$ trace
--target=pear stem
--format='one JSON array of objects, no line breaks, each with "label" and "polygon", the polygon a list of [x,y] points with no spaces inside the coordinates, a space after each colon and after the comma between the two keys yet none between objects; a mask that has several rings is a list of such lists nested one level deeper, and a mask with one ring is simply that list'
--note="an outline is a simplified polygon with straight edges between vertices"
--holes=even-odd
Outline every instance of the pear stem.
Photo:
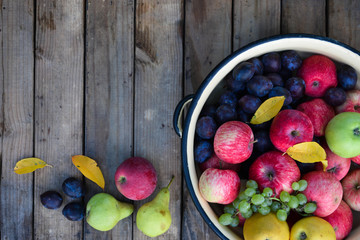
[{"label": "pear stem", "polygon": [[167,188],[169,188],[173,181],[175,177],[174,175],[173,175],[171,180],[167,186]]}]

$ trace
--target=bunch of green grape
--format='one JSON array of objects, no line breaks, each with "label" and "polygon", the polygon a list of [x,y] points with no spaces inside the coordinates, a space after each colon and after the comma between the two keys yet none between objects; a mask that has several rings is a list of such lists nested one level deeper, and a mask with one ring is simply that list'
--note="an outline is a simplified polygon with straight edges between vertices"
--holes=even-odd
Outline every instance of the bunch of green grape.
[{"label": "bunch of green grape", "polygon": [[239,222],[237,214],[241,214],[245,219],[250,218],[253,214],[257,212],[263,215],[268,215],[271,211],[275,213],[278,219],[282,221],[286,221],[291,209],[304,216],[310,215],[316,210],[317,206],[314,202],[308,202],[306,196],[302,193],[307,187],[307,180],[301,180],[292,183],[292,189],[294,190],[292,194],[290,194],[286,191],[282,191],[279,196],[279,198],[273,197],[274,194],[272,189],[268,187],[264,188],[262,192],[259,191],[258,184],[253,180],[248,180],[246,183],[246,189],[238,194],[240,195],[230,204],[224,207],[224,213],[219,218],[220,224],[234,227],[238,226]]}]

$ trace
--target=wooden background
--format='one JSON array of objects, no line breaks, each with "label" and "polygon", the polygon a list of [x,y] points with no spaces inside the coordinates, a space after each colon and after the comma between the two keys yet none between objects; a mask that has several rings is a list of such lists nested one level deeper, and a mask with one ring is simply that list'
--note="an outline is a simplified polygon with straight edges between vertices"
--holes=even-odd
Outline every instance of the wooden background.
[{"label": "wooden background", "polygon": [[[218,238],[202,219],[191,200],[182,176],[180,149],[180,140],[172,129],[172,117],[174,108],[182,97],[194,92],[211,69],[232,52],[250,42],[271,35],[287,33],[311,33],[333,38],[360,50],[360,1],[354,0],[86,0],[0,0],[0,107],[1,199],[1,239],[148,239],[136,227],[134,214],[118,223],[113,230],[106,232],[95,231],[85,221],[71,222],[62,217],[61,209],[52,211],[44,208],[39,201],[40,194],[47,190],[61,191],[61,182],[69,176],[83,177],[71,163],[71,155],[84,154],[98,161],[106,181],[105,192],[111,193],[120,200],[127,201],[116,189],[113,178],[116,168],[122,161],[131,156],[141,156],[150,160],[157,170],[159,180],[157,189],[150,199],[175,175],[175,180],[171,187],[170,209],[173,221],[169,230],[157,239],[214,239]],[[16,162],[24,157],[39,157],[55,167],[42,169],[26,175],[17,175],[13,171]],[[87,193],[84,202],[101,189],[85,178]],[[133,202],[137,208],[146,201]],[[65,203],[71,201],[65,197]]]}]

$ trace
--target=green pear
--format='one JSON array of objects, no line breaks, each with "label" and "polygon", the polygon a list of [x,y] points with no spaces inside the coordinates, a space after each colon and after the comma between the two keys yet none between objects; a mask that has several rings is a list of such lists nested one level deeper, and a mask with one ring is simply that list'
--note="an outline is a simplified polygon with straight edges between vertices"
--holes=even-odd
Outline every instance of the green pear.
[{"label": "green pear", "polygon": [[98,193],[91,198],[87,204],[86,211],[86,219],[87,223],[95,229],[101,231],[106,231],[110,230],[121,220],[129,216],[133,213],[134,207],[132,204],[120,202],[111,195],[106,193]]},{"label": "green pear", "polygon": [[172,220],[169,208],[170,195],[169,188],[174,178],[173,177],[167,187],[162,188],[153,200],[145,204],[140,207],[137,213],[136,220],[137,228],[141,231],[146,235],[150,237],[155,237],[160,235],[166,232],[169,228]]}]

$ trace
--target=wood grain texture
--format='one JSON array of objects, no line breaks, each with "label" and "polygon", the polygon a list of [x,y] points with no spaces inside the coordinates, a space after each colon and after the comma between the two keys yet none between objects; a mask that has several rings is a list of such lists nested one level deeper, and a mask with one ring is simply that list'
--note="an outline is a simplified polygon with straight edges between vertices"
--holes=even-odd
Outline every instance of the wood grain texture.
[{"label": "wood grain texture", "polygon": [[1,178],[1,239],[32,239],[33,231],[33,174],[18,175],[13,172],[16,162],[24,158],[33,156],[33,100],[34,78],[33,72],[34,66],[34,57],[33,53],[34,43],[34,31],[33,1],[9,0],[4,1],[0,1],[1,10],[0,25],[0,39],[1,43],[0,52],[0,78],[1,82],[0,85],[2,95],[0,104],[1,108],[1,125],[0,123],[2,157]]},{"label": "wood grain texture", "polygon": [[201,83],[214,67],[222,60],[231,53],[232,9],[232,1],[230,0],[220,1],[222,0],[210,1],[209,0],[195,1],[187,0],[185,4],[185,88],[187,94],[195,92]]},{"label": "wood grain texture", "polygon": [[278,34],[280,34],[280,29],[281,1],[277,0],[234,0],[234,29],[233,50],[236,50],[245,45],[256,40]]},{"label": "wood grain texture", "polygon": [[[115,172],[120,163],[132,155],[133,129],[133,81],[134,47],[134,2],[118,0],[95,1],[88,1],[87,16],[87,37],[86,72],[85,121],[85,154],[97,161],[103,173],[105,180],[105,192],[109,193],[121,201],[129,201],[118,192],[114,180]],[[132,239],[132,216],[120,221],[115,228],[107,232],[101,232],[94,229],[85,223],[85,239]],[[90,181],[87,181],[87,200],[96,193],[101,192],[100,188]]]},{"label": "wood grain texture", "polygon": [[[135,59],[135,70],[134,147],[134,155],[143,157],[151,161],[157,171],[158,182],[157,187],[152,195],[145,200],[136,202],[137,208],[154,198],[161,188],[167,186],[173,174],[175,178],[170,188],[170,212],[172,216],[172,223],[168,231],[158,239],[179,239],[181,232],[181,184],[181,173],[180,140],[176,135],[172,127],[172,120],[173,112],[177,103],[181,99],[182,89],[182,70],[183,50],[182,46],[183,26],[183,1],[179,0],[160,1],[152,0],[138,0],[136,8],[136,27],[135,40],[136,44]],[[134,223],[133,231],[134,231],[133,239],[150,239],[139,231]]]},{"label": "wood grain texture", "polygon": [[330,0],[328,2],[328,33],[330,37],[347,44],[360,51],[360,1],[354,0],[346,0],[342,1]]},{"label": "wood grain texture", "polygon": [[325,36],[326,34],[326,0],[315,0],[317,1],[309,0],[304,0],[300,1],[292,0],[282,0],[282,18],[281,27],[282,33],[307,33]]},{"label": "wood grain texture", "polygon": [[37,0],[36,18],[35,83],[35,155],[53,166],[53,168],[45,168],[35,172],[35,190],[34,194],[35,216],[35,239],[82,239],[83,233],[82,221],[69,221],[62,215],[61,210],[66,204],[74,200],[67,198],[63,193],[64,201],[62,207],[56,211],[49,210],[40,205],[39,196],[47,190],[54,190],[62,192],[61,187],[63,181],[70,176],[81,178],[81,174],[72,163],[71,156],[82,153],[83,139],[83,112],[84,82],[84,0],[69,0],[59,1]]},{"label": "wood grain texture", "polygon": [[[231,53],[232,32],[232,1],[213,0],[193,1],[187,0],[185,4],[185,64],[184,68],[185,74],[184,84],[185,88],[185,95],[193,93],[197,90],[199,86],[213,68],[222,60]],[[183,188],[183,202],[182,239],[219,239],[213,231],[203,219],[197,210],[191,198],[184,179]]]}]

